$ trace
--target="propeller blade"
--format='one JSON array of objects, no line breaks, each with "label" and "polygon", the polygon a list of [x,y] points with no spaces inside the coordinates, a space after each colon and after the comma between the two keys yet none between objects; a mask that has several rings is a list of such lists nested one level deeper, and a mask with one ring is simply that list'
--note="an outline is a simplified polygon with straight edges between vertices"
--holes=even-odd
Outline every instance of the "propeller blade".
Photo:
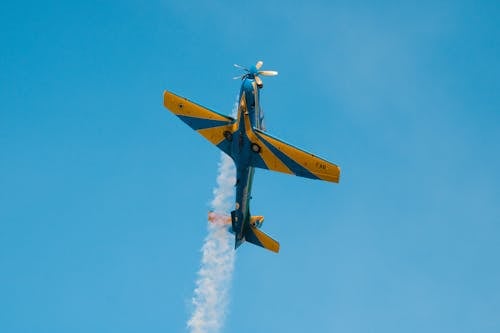
[{"label": "propeller blade", "polygon": [[255,66],[258,71],[262,66],[263,64],[263,61],[258,61]]},{"label": "propeller blade", "polygon": [[254,77],[256,84],[257,82],[257,85],[261,87],[263,84],[261,79],[259,78],[261,77],[255,76],[255,79]]},{"label": "propeller blade", "polygon": [[274,76],[278,75],[278,72],[276,71],[258,71],[259,75],[268,76]]},{"label": "propeller blade", "polygon": [[241,69],[248,72],[249,71],[246,67],[236,64],[234,64],[234,68],[235,67],[239,69]]},{"label": "propeller blade", "polygon": [[243,79],[244,75],[239,75],[241,76],[237,76],[233,77],[234,80],[241,79]]}]

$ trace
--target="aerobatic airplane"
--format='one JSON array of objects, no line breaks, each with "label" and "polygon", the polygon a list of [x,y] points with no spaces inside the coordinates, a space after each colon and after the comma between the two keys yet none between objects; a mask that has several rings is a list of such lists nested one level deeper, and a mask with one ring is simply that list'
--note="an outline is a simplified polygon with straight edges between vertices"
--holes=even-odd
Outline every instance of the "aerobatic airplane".
[{"label": "aerobatic airplane", "polygon": [[[260,76],[274,76],[279,74],[275,71],[261,70],[263,62],[259,61],[248,69],[239,65],[234,66],[244,71],[243,75],[236,77],[242,81],[238,102],[237,119],[218,113],[168,91],[164,91],[164,106],[201,135],[232,158],[236,167],[236,188],[235,205],[230,217],[223,218],[227,224],[231,224],[230,230],[235,236],[235,249],[246,241],[275,252],[279,252],[279,243],[259,230],[264,220],[263,216],[251,216],[249,209],[254,168],[266,169],[308,178],[339,183],[340,168],[334,164],[282,141],[265,132],[263,125],[264,116],[260,104],[260,89],[264,88]],[[209,213],[209,221],[213,220],[221,217],[214,213]]]}]

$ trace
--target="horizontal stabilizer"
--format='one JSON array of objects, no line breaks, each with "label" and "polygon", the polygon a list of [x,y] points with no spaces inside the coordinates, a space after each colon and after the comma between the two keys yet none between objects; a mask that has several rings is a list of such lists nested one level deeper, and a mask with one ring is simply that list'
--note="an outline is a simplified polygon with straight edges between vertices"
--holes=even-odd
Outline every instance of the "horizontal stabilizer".
[{"label": "horizontal stabilizer", "polygon": [[217,212],[209,211],[208,216],[208,221],[214,224],[219,225],[230,225],[231,223],[231,216],[218,213]]},{"label": "horizontal stabilizer", "polygon": [[278,254],[280,246],[278,242],[267,235],[263,232],[256,228],[257,227],[250,226],[247,230],[245,234],[245,239],[246,241],[262,247],[274,252]]}]

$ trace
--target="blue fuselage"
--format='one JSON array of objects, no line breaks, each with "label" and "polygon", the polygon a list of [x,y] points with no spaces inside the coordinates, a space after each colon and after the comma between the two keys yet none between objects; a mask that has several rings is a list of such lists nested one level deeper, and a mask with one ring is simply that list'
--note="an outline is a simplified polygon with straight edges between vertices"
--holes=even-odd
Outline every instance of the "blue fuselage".
[{"label": "blue fuselage", "polygon": [[[250,217],[249,202],[251,198],[251,190],[254,173],[254,168],[250,166],[250,162],[252,151],[252,143],[246,133],[253,128],[263,129],[263,114],[260,107],[259,100],[259,88],[256,82],[251,78],[245,78],[242,83],[239,97],[238,118],[238,129],[233,133],[232,142],[232,152],[237,171],[236,176],[236,198],[232,229],[236,236],[237,245],[242,242],[245,229],[250,227]],[[245,117],[249,119],[251,128],[248,128],[248,122]]]}]

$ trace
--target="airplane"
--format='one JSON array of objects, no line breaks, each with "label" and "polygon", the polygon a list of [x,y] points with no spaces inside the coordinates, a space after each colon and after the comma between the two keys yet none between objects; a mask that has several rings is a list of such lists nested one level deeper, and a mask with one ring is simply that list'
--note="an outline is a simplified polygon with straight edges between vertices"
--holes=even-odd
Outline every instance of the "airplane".
[{"label": "airplane", "polygon": [[249,207],[251,196],[251,191],[255,168],[266,169],[308,178],[338,183],[340,175],[340,167],[326,160],[293,146],[266,133],[263,125],[264,117],[260,102],[260,91],[263,87],[261,76],[274,76],[279,73],[275,71],[261,70],[263,62],[259,61],[249,68],[239,65],[233,65],[244,73],[234,79],[241,79],[241,86],[238,100],[237,119],[216,112],[169,91],[164,91],[164,106],[202,136],[232,158],[236,167],[236,192],[234,209],[230,216],[222,217],[213,212],[209,212],[209,221],[222,220],[224,224],[231,225],[228,229],[235,235],[235,249],[246,241],[278,253],[280,246],[278,242],[260,230],[264,220],[264,216],[251,216]]}]

